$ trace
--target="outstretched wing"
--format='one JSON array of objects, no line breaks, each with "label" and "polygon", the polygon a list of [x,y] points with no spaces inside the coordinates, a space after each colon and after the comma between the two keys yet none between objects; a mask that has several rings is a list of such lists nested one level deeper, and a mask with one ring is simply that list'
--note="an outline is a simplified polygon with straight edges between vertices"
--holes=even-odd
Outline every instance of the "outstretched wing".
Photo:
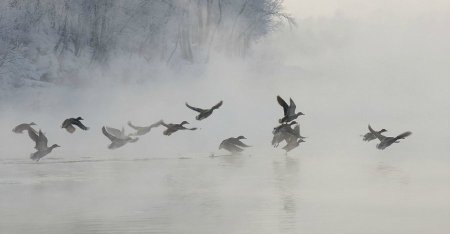
[{"label": "outstretched wing", "polygon": [[131,121],[129,121],[127,122],[128,126],[129,126],[135,130],[139,130],[139,128],[142,128],[137,126],[136,126],[131,123]]},{"label": "outstretched wing", "polygon": [[82,121],[74,121],[73,124],[74,124],[80,128],[80,129],[84,130],[88,130],[89,128],[85,126],[85,125],[80,122]]},{"label": "outstretched wing", "polygon": [[295,115],[296,105],[292,99],[291,97],[290,100],[290,105],[288,110],[288,114],[291,115]]},{"label": "outstretched wing", "polygon": [[287,103],[278,95],[277,98],[278,103],[283,107],[284,115],[285,116],[289,115],[288,114],[288,111],[289,107]]},{"label": "outstretched wing", "polygon": [[161,120],[157,122],[152,124],[149,126],[150,128],[159,127],[161,124],[162,126],[163,121]]},{"label": "outstretched wing", "polygon": [[232,152],[242,152],[243,150],[243,149],[238,147],[238,146],[231,144],[227,144],[224,148],[229,151]]},{"label": "outstretched wing", "polygon": [[203,109],[191,106],[186,102],[185,105],[192,110],[196,111],[197,112],[201,112],[199,113],[206,111]]},{"label": "outstretched wing", "polygon": [[[109,132],[108,132],[107,127],[103,126],[102,129],[102,133],[109,139],[113,142],[118,140],[118,138]],[[108,129],[112,129],[113,128],[108,128]]]},{"label": "outstretched wing", "polygon": [[120,137],[121,139],[123,135],[124,137],[123,131],[122,131],[118,129],[113,128],[105,126],[104,129],[105,127],[105,129],[108,133],[116,138],[120,139]]},{"label": "outstretched wing", "polygon": [[34,129],[30,127],[28,130],[28,134],[31,139],[32,139],[36,144],[38,140],[38,134]]},{"label": "outstretched wing", "polygon": [[412,134],[412,132],[408,131],[406,132],[405,132],[401,134],[396,137],[396,140],[400,139],[404,139]]},{"label": "outstretched wing", "polygon": [[69,123],[65,125],[64,128],[70,133],[76,132],[75,131],[76,129],[75,128],[72,124]]},{"label": "outstretched wing", "polygon": [[35,148],[39,151],[44,150],[48,148],[48,140],[47,138],[41,130],[39,130],[39,132],[38,139],[37,139]]},{"label": "outstretched wing", "polygon": [[377,132],[372,129],[370,125],[368,125],[368,127],[369,131],[381,141],[383,141],[386,137]]},{"label": "outstretched wing", "polygon": [[223,103],[223,101],[220,101],[220,102],[213,106],[211,109],[214,109],[212,110],[220,108]]}]

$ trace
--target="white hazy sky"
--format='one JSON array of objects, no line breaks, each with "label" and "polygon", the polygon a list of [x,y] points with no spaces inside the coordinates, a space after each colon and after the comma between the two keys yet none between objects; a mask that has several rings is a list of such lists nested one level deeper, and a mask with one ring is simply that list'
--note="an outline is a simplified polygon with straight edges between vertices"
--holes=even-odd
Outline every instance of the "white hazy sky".
[{"label": "white hazy sky", "polygon": [[411,16],[435,14],[439,14],[450,15],[450,1],[446,0],[375,0],[371,1],[367,0],[285,0],[286,10],[298,18],[334,16],[336,14],[343,14],[348,16],[359,17],[370,16],[374,14],[392,14],[406,17]]}]

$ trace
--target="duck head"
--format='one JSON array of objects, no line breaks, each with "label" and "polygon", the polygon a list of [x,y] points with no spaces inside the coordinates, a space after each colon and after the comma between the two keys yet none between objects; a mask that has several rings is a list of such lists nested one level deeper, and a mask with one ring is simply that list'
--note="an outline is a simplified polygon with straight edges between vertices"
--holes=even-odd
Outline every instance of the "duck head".
[{"label": "duck head", "polygon": [[298,112],[296,115],[297,117],[302,115],[306,115],[301,112]]},{"label": "duck head", "polygon": [[189,122],[185,121],[184,121],[180,123],[182,124],[180,125],[189,124]]},{"label": "duck head", "polygon": [[387,130],[386,129],[382,129],[381,128],[380,133],[387,132]]},{"label": "duck head", "polygon": [[241,140],[242,139],[247,139],[247,138],[241,135],[242,136],[239,136],[236,138]]},{"label": "duck head", "polygon": [[51,147],[52,149],[54,148],[61,147],[57,144],[53,144]]},{"label": "duck head", "polygon": [[28,125],[36,125],[36,123],[32,122]]},{"label": "duck head", "polygon": [[78,120],[85,120],[81,117],[77,117],[79,118],[75,118]]}]

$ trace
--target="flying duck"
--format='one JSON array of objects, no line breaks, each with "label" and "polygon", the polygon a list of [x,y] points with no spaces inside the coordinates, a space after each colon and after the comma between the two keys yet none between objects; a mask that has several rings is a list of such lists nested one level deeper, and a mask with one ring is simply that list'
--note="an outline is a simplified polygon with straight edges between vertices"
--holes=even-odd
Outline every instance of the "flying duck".
[{"label": "flying duck", "polygon": [[[300,129],[299,125],[294,121],[288,124],[282,124],[274,129],[272,133],[273,133],[272,145],[277,148],[279,144],[280,143],[284,140],[288,144],[290,143],[289,142],[293,140],[302,139],[302,142],[304,142],[303,138],[307,138],[300,135]],[[297,124],[292,130],[291,126],[294,124]]]},{"label": "flying duck", "polygon": [[123,146],[128,143],[132,143],[136,142],[140,138],[133,138],[128,135],[125,135],[124,129],[121,130],[109,127],[103,126],[102,128],[102,132],[111,142],[112,143],[108,145],[108,149],[116,149]]},{"label": "flying duck", "polygon": [[164,123],[161,119],[161,125],[162,125],[167,128],[163,133],[164,135],[169,136],[175,132],[181,130],[194,130],[198,129],[196,127],[192,128],[187,128],[182,125],[189,124],[187,121],[184,121],[179,124],[174,124],[172,123],[168,124]]},{"label": "flying duck", "polygon": [[288,105],[278,94],[277,99],[278,103],[283,107],[284,114],[283,118],[279,119],[279,123],[288,122],[289,122],[298,118],[298,116],[303,115],[305,115],[301,112],[295,113],[296,107],[296,106],[292,99],[290,97],[290,105]]},{"label": "flying duck", "polygon": [[159,121],[149,126],[145,126],[141,127],[142,126],[136,126],[131,123],[131,121],[128,121],[128,125],[135,130],[136,130],[136,132],[129,135],[136,136],[141,136],[146,134],[152,130],[150,129],[160,126],[162,124],[162,120]]},{"label": "flying duck", "polygon": [[73,133],[75,131],[75,127],[72,125],[75,125],[79,127],[80,129],[84,130],[88,130],[89,128],[82,124],[80,121],[84,119],[81,117],[77,117],[79,118],[69,118],[63,121],[61,128],[65,128],[69,133]]},{"label": "flying duck", "polygon": [[29,123],[23,123],[18,125],[11,130],[15,133],[21,134],[22,133],[24,132],[22,131],[29,130],[31,128],[32,130],[32,127],[30,126],[37,125],[33,122]]},{"label": "flying duck", "polygon": [[55,148],[60,147],[59,145],[55,144],[51,145],[53,146],[48,147],[48,140],[41,130],[40,129],[38,134],[31,130],[28,130],[29,135],[31,139],[35,142],[35,146],[36,152],[31,154],[30,158],[35,161],[38,161],[43,157],[50,153]]},{"label": "flying duck", "polygon": [[377,137],[380,141],[376,146],[378,149],[383,150],[388,147],[394,143],[399,143],[400,138],[401,139],[404,139],[412,134],[412,132],[408,131],[401,134],[395,137],[387,137],[380,134],[372,129],[370,125],[368,127],[369,131]]},{"label": "flying duck", "polygon": [[186,102],[185,105],[192,110],[193,110],[200,113],[196,116],[196,120],[202,120],[208,117],[212,114],[214,110],[219,108],[223,103],[223,101],[221,101],[209,109],[203,109],[191,106]]},{"label": "flying duck", "polygon": [[219,149],[224,149],[228,151],[233,154],[238,154],[242,152],[243,151],[242,147],[249,147],[251,146],[247,145],[240,140],[245,139],[247,139],[243,136],[239,136],[235,138],[233,137],[223,140],[219,146]]},{"label": "flying duck", "polygon": [[287,152],[286,153],[297,147],[298,147],[301,142],[306,142],[301,138],[296,138],[298,139],[292,138],[290,138],[287,142],[287,144],[281,149],[283,149]]},{"label": "flying duck", "polygon": [[[363,141],[367,141],[367,142],[371,141],[378,138],[377,137],[377,136],[371,132],[370,131],[364,135],[363,136]],[[388,132],[387,131],[386,129],[381,129],[381,130],[376,132],[380,135],[384,132]]]}]

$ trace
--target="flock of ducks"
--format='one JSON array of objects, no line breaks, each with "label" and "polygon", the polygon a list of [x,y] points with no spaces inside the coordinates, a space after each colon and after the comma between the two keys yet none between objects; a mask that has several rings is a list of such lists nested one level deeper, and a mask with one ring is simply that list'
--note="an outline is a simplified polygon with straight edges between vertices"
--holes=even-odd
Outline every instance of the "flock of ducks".
[{"label": "flock of ducks", "polygon": [[[301,143],[305,142],[305,137],[301,136],[299,123],[295,120],[300,116],[305,115],[301,112],[296,112],[296,105],[290,97],[289,104],[281,97],[277,95],[277,101],[283,109],[283,116],[278,121],[280,124],[273,129],[272,147],[277,147],[284,142],[284,146],[282,148],[286,153],[298,147]],[[129,143],[133,143],[138,141],[140,136],[147,134],[154,128],[162,126],[166,128],[162,133],[168,137],[178,131],[185,130],[189,130],[193,131],[199,129],[195,127],[189,128],[184,126],[190,123],[185,120],[178,124],[174,123],[165,123],[163,119],[148,126],[137,126],[128,121],[128,126],[134,130],[134,133],[126,134],[124,128],[118,129],[106,126],[102,126],[102,133],[112,142],[108,145],[108,149],[117,149]],[[31,160],[37,161],[52,152],[52,150],[60,146],[56,144],[48,146],[48,139],[41,130],[37,131],[33,128],[36,124],[32,122],[30,123],[23,123],[16,126],[12,131],[20,134],[26,131],[35,144],[35,152],[30,155]],[[369,132],[362,136],[364,141],[371,141],[376,139],[380,140],[376,147],[382,151],[394,143],[399,143],[399,139],[404,139],[413,133],[405,132],[395,137],[388,137],[381,134],[387,131],[385,128],[375,132],[369,124]],[[247,138],[241,135],[237,137],[231,137],[222,141],[219,146],[219,149],[225,149],[233,155],[240,154],[249,146],[241,141]],[[60,127],[70,133],[74,133],[77,127],[82,130],[86,131],[90,129],[80,121],[84,120],[82,117],[65,119]],[[192,106],[185,102],[185,106],[199,114],[194,118],[199,121],[207,118],[213,114],[214,110],[218,109],[223,105],[223,101],[221,101],[209,109],[204,109]]]}]

